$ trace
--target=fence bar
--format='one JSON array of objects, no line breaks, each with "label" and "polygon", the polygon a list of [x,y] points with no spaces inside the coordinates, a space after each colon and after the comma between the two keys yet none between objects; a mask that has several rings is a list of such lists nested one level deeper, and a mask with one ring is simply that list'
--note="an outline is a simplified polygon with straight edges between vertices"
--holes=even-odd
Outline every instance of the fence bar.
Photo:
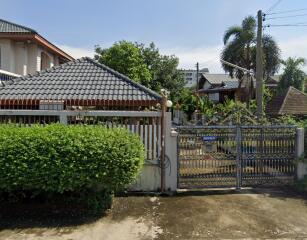
[{"label": "fence bar", "polygon": [[53,110],[0,110],[0,115],[3,116],[11,116],[9,115],[18,116],[58,116],[62,115],[71,116],[90,116],[95,117],[99,116],[110,117],[161,117],[161,114],[162,115],[160,111],[85,111],[71,110],[73,111],[65,110],[61,111]]}]

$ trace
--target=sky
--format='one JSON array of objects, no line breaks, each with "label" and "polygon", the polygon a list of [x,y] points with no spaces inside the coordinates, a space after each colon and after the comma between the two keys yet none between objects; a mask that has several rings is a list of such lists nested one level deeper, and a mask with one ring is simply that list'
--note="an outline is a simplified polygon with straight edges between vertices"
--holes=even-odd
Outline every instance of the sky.
[{"label": "sky", "polygon": [[[147,44],[153,41],[163,54],[174,54],[180,59],[179,68],[185,68],[194,69],[196,62],[200,62],[200,67],[208,67],[210,72],[215,73],[222,72],[219,58],[223,45],[222,38],[226,29],[234,25],[240,25],[245,16],[256,16],[258,9],[267,12],[273,7],[270,13],[300,9],[304,10],[297,12],[285,13],[281,15],[272,15],[270,16],[282,16],[305,15],[293,17],[267,20],[264,24],[280,24],[307,23],[307,0],[301,0],[161,0],[33,0],[0,0],[0,18],[10,21],[35,29],[41,35],[76,58],[94,55],[94,46],[109,47],[115,42],[122,40],[135,41]],[[307,25],[298,27],[272,27],[264,29],[264,33],[272,35],[281,48],[283,58],[292,57],[303,57],[307,59]]]}]

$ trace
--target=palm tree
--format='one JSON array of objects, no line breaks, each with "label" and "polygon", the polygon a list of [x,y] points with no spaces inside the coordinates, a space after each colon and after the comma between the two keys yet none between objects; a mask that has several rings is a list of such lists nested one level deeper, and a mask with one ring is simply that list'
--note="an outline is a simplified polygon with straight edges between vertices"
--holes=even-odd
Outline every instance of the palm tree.
[{"label": "palm tree", "polygon": [[278,89],[279,91],[283,91],[287,89],[288,87],[292,86],[302,91],[304,91],[304,86],[306,79],[306,74],[299,68],[304,65],[305,65],[306,62],[304,58],[293,58],[289,57],[287,60],[283,61],[280,62],[285,66],[283,74],[281,76],[280,81],[278,85]]},{"label": "palm tree", "polygon": [[[247,69],[256,72],[256,21],[254,17],[250,16],[245,18],[240,26],[234,26],[227,29],[225,33],[223,38],[224,48],[221,54],[221,58],[226,61]],[[271,36],[267,35],[263,35],[263,50],[264,78],[277,72],[279,68],[280,62],[280,50],[276,43]],[[241,86],[244,73],[241,71],[223,63],[222,62],[222,66],[225,71],[228,72],[231,77],[236,77],[240,79],[239,86],[239,90]]]}]

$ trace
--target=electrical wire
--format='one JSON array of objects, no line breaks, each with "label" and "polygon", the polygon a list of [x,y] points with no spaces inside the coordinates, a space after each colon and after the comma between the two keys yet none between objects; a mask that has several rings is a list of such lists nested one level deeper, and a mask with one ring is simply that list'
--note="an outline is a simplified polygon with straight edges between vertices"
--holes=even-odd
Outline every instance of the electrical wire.
[{"label": "electrical wire", "polygon": [[265,27],[269,27],[267,28],[272,27],[302,27],[307,26],[307,21],[306,23],[294,24],[270,24],[263,26]]},{"label": "electrical wire", "polygon": [[265,13],[265,15],[275,15],[287,13],[298,12],[302,11],[306,11],[307,9],[307,8],[300,8],[302,9],[297,9],[282,11],[270,13]]},{"label": "electrical wire", "polygon": [[283,0],[279,0],[269,8],[267,12],[268,14],[270,12],[278,6],[282,1]]},{"label": "electrical wire", "polygon": [[298,17],[303,16],[307,16],[307,12],[306,14],[299,14],[295,15],[281,16],[275,17],[265,18],[265,20],[279,19],[288,18]]}]

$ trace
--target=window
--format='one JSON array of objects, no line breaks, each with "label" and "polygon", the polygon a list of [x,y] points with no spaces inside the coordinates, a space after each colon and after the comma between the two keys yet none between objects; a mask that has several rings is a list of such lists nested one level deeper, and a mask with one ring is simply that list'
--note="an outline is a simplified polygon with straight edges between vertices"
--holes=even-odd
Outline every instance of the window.
[{"label": "window", "polygon": [[192,73],[191,72],[187,72],[186,75],[187,76],[192,76]]}]

